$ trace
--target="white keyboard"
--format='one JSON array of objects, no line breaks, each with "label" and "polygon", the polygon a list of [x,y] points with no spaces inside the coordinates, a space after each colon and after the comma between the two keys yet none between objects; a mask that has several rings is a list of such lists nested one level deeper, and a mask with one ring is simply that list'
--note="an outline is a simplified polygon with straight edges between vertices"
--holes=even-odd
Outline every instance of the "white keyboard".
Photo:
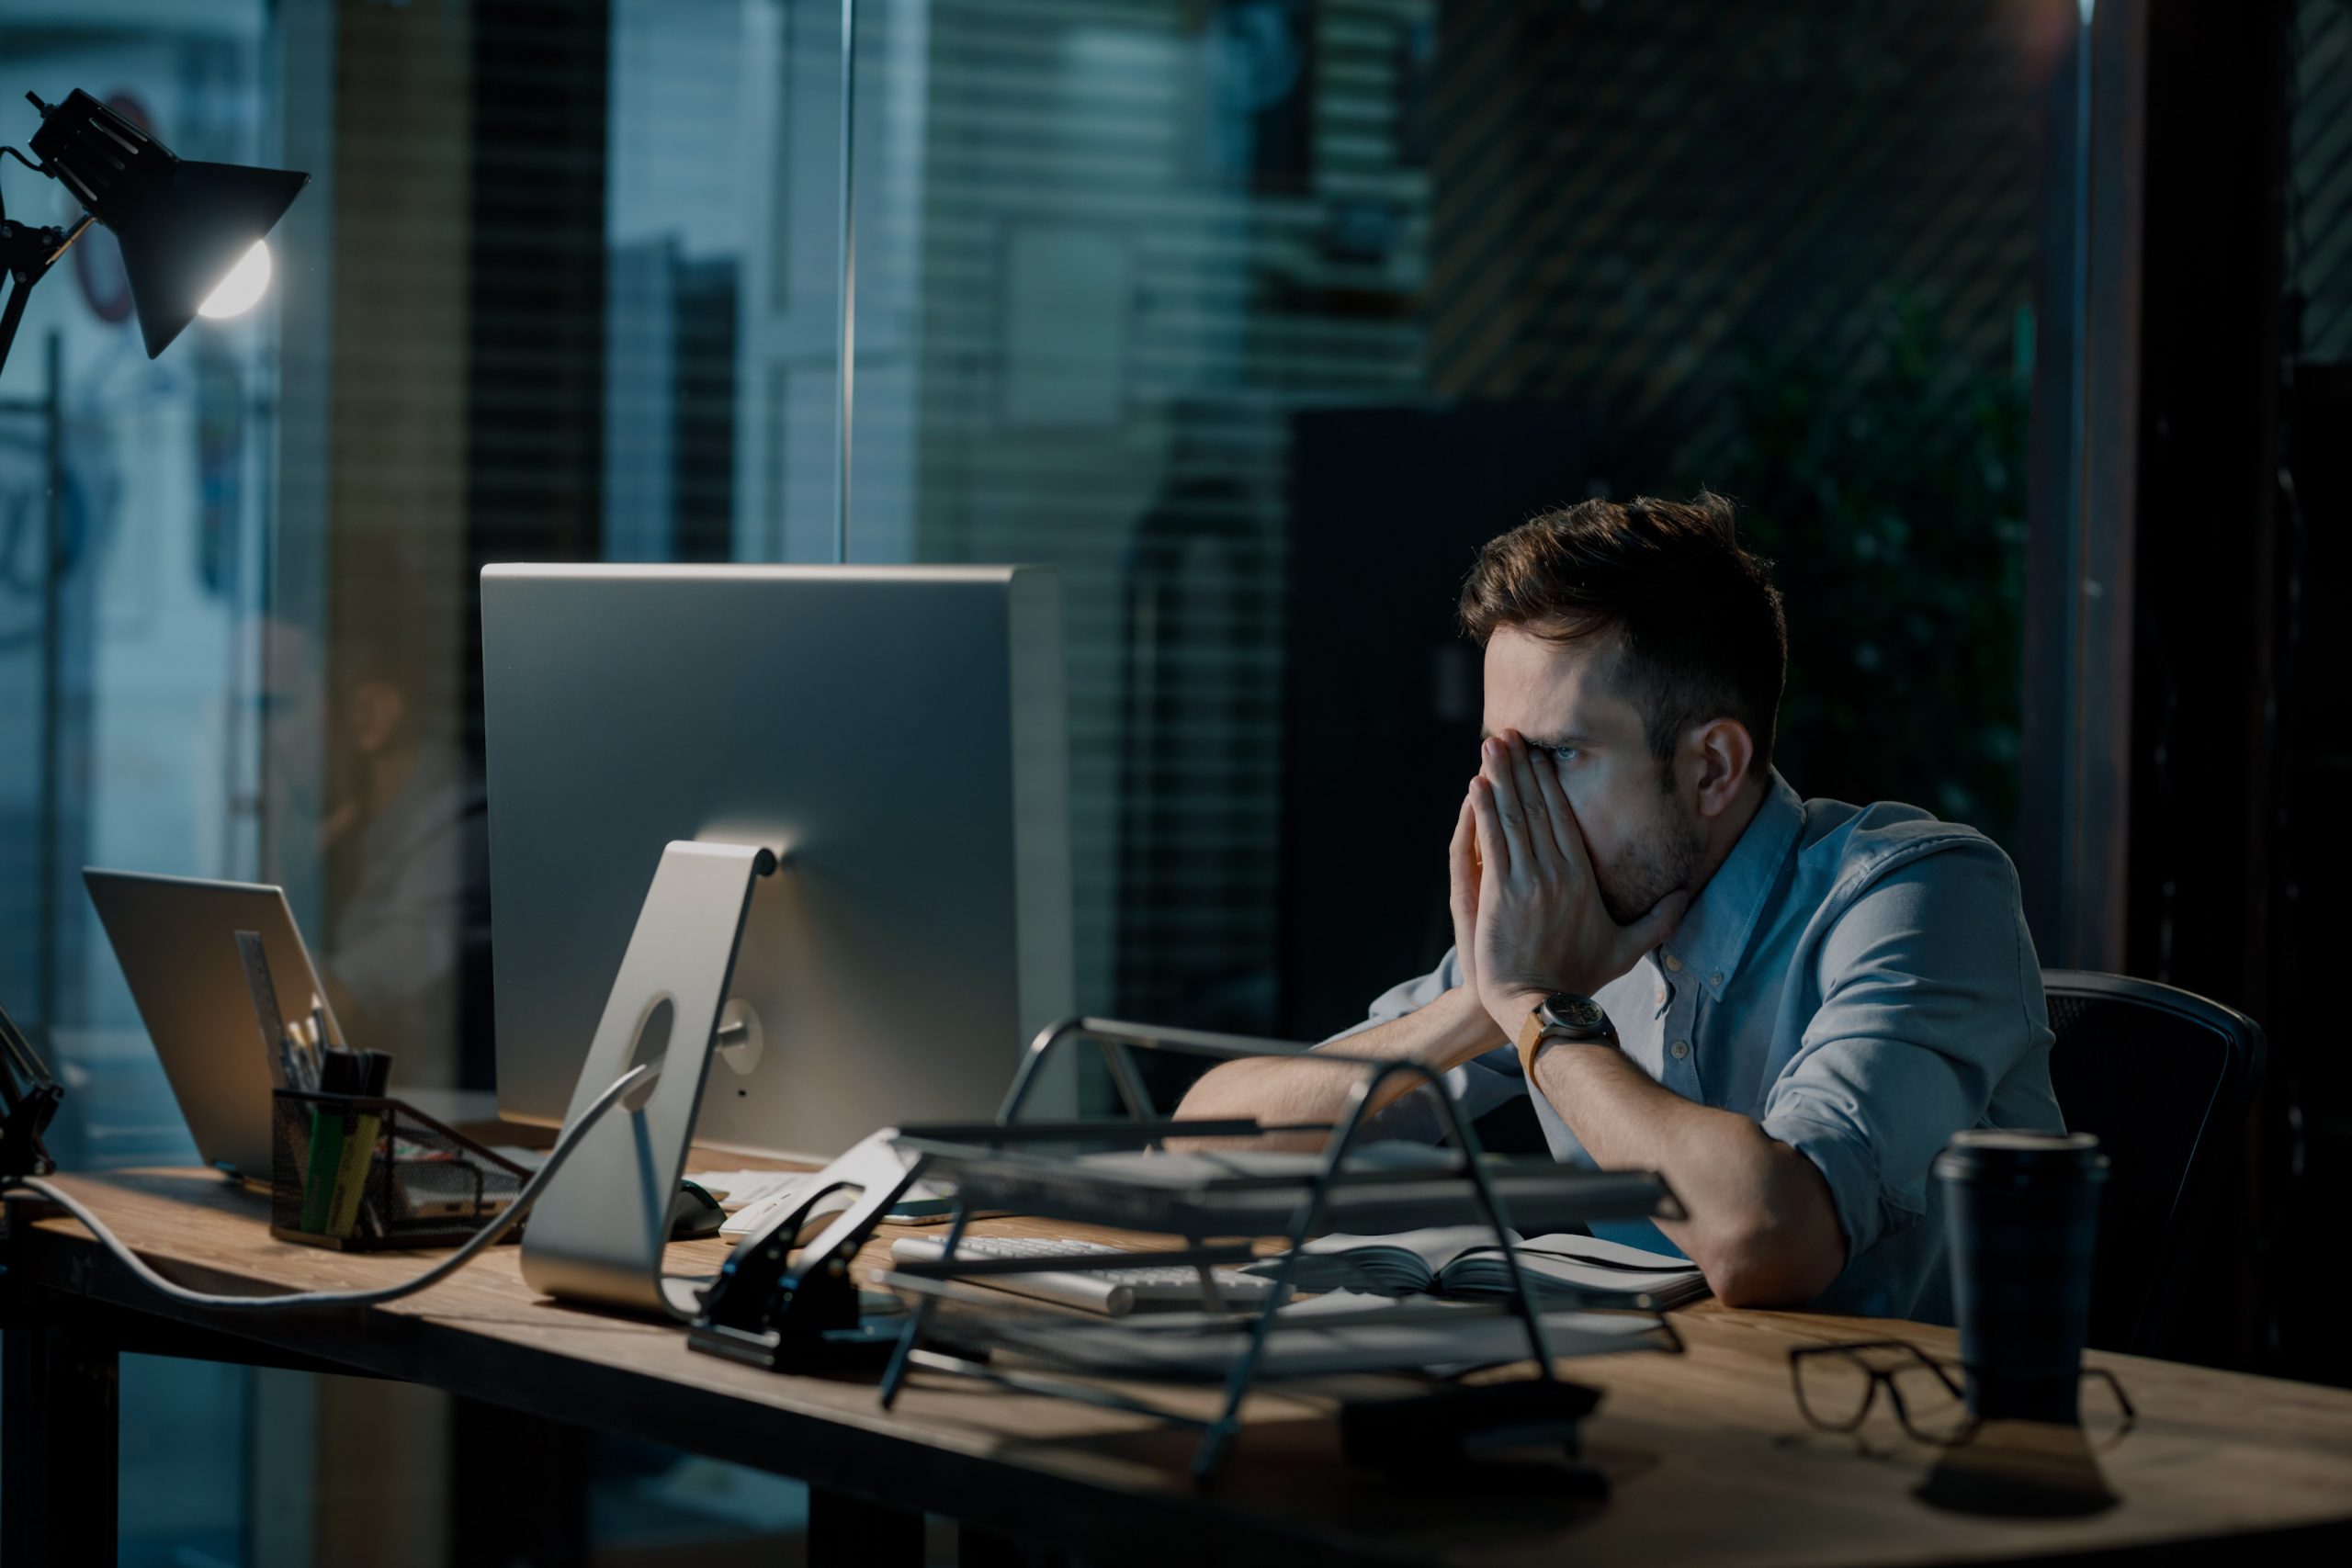
[{"label": "white keyboard", "polygon": [[[1124,1316],[1138,1304],[1204,1305],[1199,1270],[1193,1266],[1176,1265],[1082,1271],[1045,1269],[1035,1272],[982,1276],[970,1282],[1114,1316]],[[975,1259],[1044,1258],[1072,1254],[1118,1254],[1127,1249],[1076,1238],[967,1237],[959,1243],[957,1257]],[[1230,1269],[1217,1268],[1209,1270],[1219,1301],[1226,1305],[1257,1305],[1272,1288],[1272,1280]],[[935,1262],[945,1257],[944,1238],[907,1237],[892,1242],[892,1258],[899,1261]]]}]

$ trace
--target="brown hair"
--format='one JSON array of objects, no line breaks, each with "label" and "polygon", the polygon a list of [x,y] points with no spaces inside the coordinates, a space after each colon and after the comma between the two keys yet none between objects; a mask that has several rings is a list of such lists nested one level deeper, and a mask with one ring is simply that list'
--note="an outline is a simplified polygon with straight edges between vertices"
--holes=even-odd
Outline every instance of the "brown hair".
[{"label": "brown hair", "polygon": [[1622,637],[1621,687],[1642,716],[1651,751],[1665,771],[1682,732],[1716,717],[1730,717],[1747,728],[1756,748],[1751,770],[1759,774],[1770,764],[1786,665],[1786,634],[1781,602],[1766,561],[1737,543],[1733,504],[1704,491],[1686,504],[1639,497],[1624,504],[1597,498],[1536,516],[1486,544],[1464,583],[1459,605],[1463,628],[1482,646],[1506,625],[1559,642],[1582,642],[1615,632]]}]

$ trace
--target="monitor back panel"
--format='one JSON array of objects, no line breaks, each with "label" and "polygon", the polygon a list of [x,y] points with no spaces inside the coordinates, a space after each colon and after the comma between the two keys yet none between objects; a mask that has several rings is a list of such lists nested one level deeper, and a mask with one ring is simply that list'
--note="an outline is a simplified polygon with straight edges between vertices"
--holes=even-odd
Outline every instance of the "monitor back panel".
[{"label": "monitor back panel", "polygon": [[560,1122],[664,844],[697,837],[779,847],[786,866],[756,886],[731,987],[757,1013],[764,1044],[747,1073],[724,1058],[710,1065],[695,1136],[702,1142],[771,1153],[829,1157],[882,1124],[993,1113],[1032,1032],[1072,1010],[1066,778],[1058,582],[1036,568],[609,567],[487,568],[482,586],[497,1052],[501,1112],[525,1122]]}]

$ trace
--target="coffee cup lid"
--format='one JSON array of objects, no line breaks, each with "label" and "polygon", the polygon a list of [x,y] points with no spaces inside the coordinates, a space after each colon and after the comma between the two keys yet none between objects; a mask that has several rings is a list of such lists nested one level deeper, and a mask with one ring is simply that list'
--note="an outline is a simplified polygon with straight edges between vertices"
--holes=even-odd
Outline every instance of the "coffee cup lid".
[{"label": "coffee cup lid", "polygon": [[2086,1132],[2059,1133],[1994,1129],[1971,1129],[1955,1134],[1934,1163],[1938,1177],[1963,1179],[1984,1176],[2060,1177],[2078,1172],[2104,1176],[2109,1162],[2096,1135]]}]

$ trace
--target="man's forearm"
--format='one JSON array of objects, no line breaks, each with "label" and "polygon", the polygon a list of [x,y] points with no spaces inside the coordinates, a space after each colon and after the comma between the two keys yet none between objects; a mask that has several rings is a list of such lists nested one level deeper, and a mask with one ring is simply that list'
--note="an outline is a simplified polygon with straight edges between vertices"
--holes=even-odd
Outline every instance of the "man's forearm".
[{"label": "man's forearm", "polygon": [[[1247,1058],[1221,1064],[1194,1083],[1177,1111],[1180,1119],[1249,1117],[1269,1125],[1334,1122],[1344,1113],[1351,1094],[1368,1069],[1357,1064],[1329,1061],[1317,1052],[1299,1056]],[[1353,1057],[1418,1060],[1439,1071],[1447,1071],[1503,1043],[1501,1034],[1471,990],[1458,987],[1402,1018],[1329,1043],[1328,1050]],[[1423,1080],[1402,1074],[1391,1077],[1374,1095],[1369,1113],[1382,1111]],[[1323,1145],[1322,1134],[1277,1134],[1251,1145],[1312,1150]]]},{"label": "man's forearm", "polygon": [[1535,1084],[1601,1168],[1655,1168],[1666,1177],[1690,1217],[1659,1226],[1702,1269],[1718,1297],[1734,1305],[1781,1306],[1802,1304],[1826,1288],[1845,1264],[1845,1242],[1826,1182],[1804,1155],[1768,1136],[1750,1118],[1691,1102],[1659,1084],[1612,1046],[1560,1043],[1536,1057]]}]

